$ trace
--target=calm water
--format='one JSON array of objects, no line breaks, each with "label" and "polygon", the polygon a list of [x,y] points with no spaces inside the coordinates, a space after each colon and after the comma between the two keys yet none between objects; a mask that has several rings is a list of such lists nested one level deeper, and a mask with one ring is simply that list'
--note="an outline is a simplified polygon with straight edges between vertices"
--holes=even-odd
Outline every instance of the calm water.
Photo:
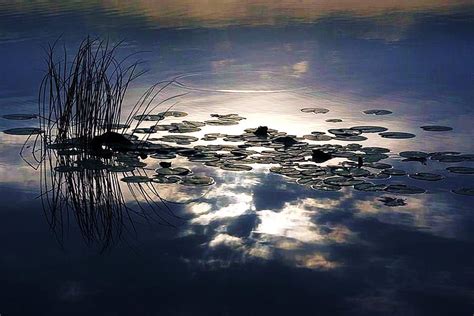
[{"label": "calm water", "polygon": [[[102,255],[95,246],[86,246],[72,214],[61,248],[45,218],[39,196],[39,174],[18,156],[25,137],[0,133],[0,245],[0,315],[8,315],[333,315],[471,315],[474,311],[474,197],[452,194],[451,189],[474,186],[474,175],[454,175],[444,169],[449,166],[474,167],[474,163],[404,162],[397,154],[405,150],[474,152],[473,133],[474,101],[474,6],[471,1],[361,1],[280,1],[278,5],[268,1],[134,1],[126,5],[115,1],[3,1],[0,5],[0,114],[36,112],[38,87],[45,70],[43,47],[60,37],[60,44],[74,50],[87,34],[124,42],[117,54],[124,56],[138,52],[147,73],[132,84],[125,101],[127,110],[153,82],[178,77],[179,84],[166,91],[171,95],[188,92],[173,109],[189,113],[186,119],[203,121],[213,113],[237,113],[246,118],[235,126],[206,126],[202,133],[240,134],[246,128],[266,125],[299,136],[315,131],[363,125],[380,125],[392,131],[415,133],[415,139],[385,139],[370,133],[363,146],[379,146],[391,149],[389,163],[408,172],[434,172],[447,177],[439,182],[417,181],[406,176],[389,178],[385,183],[404,183],[425,188],[427,193],[405,196],[406,206],[389,207],[377,200],[382,195],[346,188],[338,192],[322,192],[300,186],[291,179],[270,172],[267,165],[255,166],[251,172],[230,172],[182,160],[178,164],[215,178],[216,183],[206,192],[183,192],[178,185],[158,185],[160,194],[169,201],[190,203],[170,204],[175,213],[184,218],[173,228],[142,222],[137,223],[136,230]],[[448,132],[427,132],[419,128],[424,125],[447,125],[455,130]],[[0,119],[0,131],[33,123]],[[385,116],[364,115],[361,111],[376,108],[392,110],[393,114]],[[299,111],[305,107],[329,108],[329,113],[316,115]],[[147,158],[148,167],[155,168],[158,161]],[[324,121],[332,118],[343,119],[339,124]],[[124,190],[125,200],[134,199]]]}]

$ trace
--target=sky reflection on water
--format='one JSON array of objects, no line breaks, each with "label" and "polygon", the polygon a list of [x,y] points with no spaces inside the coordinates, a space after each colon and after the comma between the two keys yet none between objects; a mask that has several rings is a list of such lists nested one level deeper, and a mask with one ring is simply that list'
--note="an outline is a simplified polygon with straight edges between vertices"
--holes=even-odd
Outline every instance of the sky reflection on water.
[{"label": "sky reflection on water", "polygon": [[[439,183],[424,183],[405,177],[389,181],[415,184],[429,189],[426,194],[405,197],[408,205],[391,209],[376,199],[381,195],[346,189],[340,192],[319,192],[294,184],[290,179],[270,173],[265,165],[248,172],[231,173],[181,160],[179,164],[215,178],[217,183],[207,192],[194,192],[198,200],[190,204],[171,204],[176,214],[185,218],[176,229],[141,223],[138,236],[131,235],[104,256],[84,246],[73,220],[61,251],[45,221],[38,198],[38,174],[17,156],[24,138],[0,133],[0,192],[4,206],[0,212],[0,234],[3,241],[0,259],[0,314],[87,314],[126,315],[183,314],[226,315],[242,314],[423,315],[472,314],[474,297],[472,285],[474,268],[472,197],[455,195],[448,191],[455,187],[472,186],[472,175],[454,177],[445,171],[446,164],[432,162],[427,166],[390,157],[390,163],[403,170],[437,172],[448,176]],[[75,47],[88,33],[126,42],[119,52],[123,56],[137,51],[149,72],[134,83],[125,103],[130,106],[152,82],[179,76],[179,84],[167,93],[188,92],[173,109],[188,112],[190,120],[206,120],[211,113],[238,113],[247,118],[238,125],[224,127],[227,134],[240,134],[244,128],[266,125],[300,136],[317,130],[362,125],[377,125],[418,135],[415,139],[391,140],[370,134],[363,146],[384,146],[396,154],[404,150],[473,152],[472,129],[474,8],[469,1],[378,1],[369,5],[364,1],[312,2],[211,2],[206,5],[192,1],[137,1],[128,6],[114,1],[61,2],[35,2],[11,1],[0,6],[0,67],[5,75],[0,77],[0,114],[35,112],[37,91],[44,70],[42,47],[60,37],[66,47]],[[453,133],[429,133],[418,127],[429,124],[453,126]],[[182,197],[176,186],[162,186],[160,193],[166,198],[179,201]],[[361,111],[373,108],[391,109],[395,114],[382,117],[364,115]],[[317,115],[299,112],[302,107],[330,108],[329,114]],[[0,131],[30,123],[1,120]],[[223,127],[207,127],[205,132],[222,132]],[[328,118],[341,118],[342,123],[325,123]],[[147,160],[149,167],[156,167],[157,161]],[[124,188],[127,200],[134,200]]]}]

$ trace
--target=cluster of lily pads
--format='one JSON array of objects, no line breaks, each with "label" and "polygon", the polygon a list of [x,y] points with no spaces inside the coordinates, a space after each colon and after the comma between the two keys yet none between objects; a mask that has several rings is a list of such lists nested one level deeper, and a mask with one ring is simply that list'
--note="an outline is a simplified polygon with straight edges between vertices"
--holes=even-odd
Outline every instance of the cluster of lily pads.
[{"label": "cluster of lily pads", "polygon": [[[202,122],[185,120],[175,123],[161,124],[167,117],[185,117],[188,113],[177,111],[168,111],[151,115],[138,115],[134,117],[137,124],[133,127],[121,125],[117,129],[128,129],[125,135],[134,145],[126,152],[117,153],[108,164],[99,159],[88,159],[75,162],[73,166],[56,166],[56,172],[80,171],[82,169],[106,169],[112,172],[133,172],[120,179],[127,183],[154,183],[165,184],[178,183],[183,185],[206,186],[214,184],[214,179],[204,175],[195,175],[190,169],[172,166],[170,162],[161,161],[159,167],[152,176],[133,173],[136,168],[142,168],[147,165],[139,159],[147,157],[160,160],[170,160],[179,156],[186,157],[189,161],[198,163],[228,171],[243,172],[252,170],[255,164],[271,165],[270,172],[290,178],[300,185],[316,190],[327,191],[338,191],[345,187],[352,187],[356,190],[368,192],[383,192],[395,194],[420,194],[426,192],[424,188],[403,184],[388,184],[377,181],[389,178],[407,176],[414,180],[427,181],[439,181],[445,179],[444,175],[426,172],[407,173],[383,161],[389,157],[390,149],[381,147],[365,147],[357,143],[368,139],[364,134],[377,133],[384,138],[402,139],[416,137],[413,133],[393,132],[382,126],[355,126],[344,128],[333,128],[326,131],[316,131],[300,137],[263,126],[246,129],[242,134],[234,135],[219,133],[209,133],[200,138],[183,134],[197,132],[207,125],[216,126],[236,125],[244,118],[236,114],[211,114],[211,119]],[[405,161],[413,161],[427,164],[429,160],[446,163],[474,162],[474,155],[455,152],[441,152],[427,153],[419,151],[405,151],[398,154]],[[67,145],[50,144],[50,148],[57,149],[59,155],[74,155],[80,149],[71,142]],[[446,168],[451,174],[474,174],[474,168],[466,166],[451,166]],[[22,135],[38,134],[42,132],[35,128],[8,129],[4,133]],[[383,195],[379,200],[390,206],[404,205],[404,200]],[[421,126],[423,130],[433,132],[443,132],[453,130],[445,126]],[[330,110],[321,108],[302,108],[303,113],[326,114]],[[375,109],[363,111],[368,115],[387,115],[393,113],[387,110]],[[14,115],[2,116],[7,119],[22,120],[35,118],[35,115]],[[474,196],[474,188],[452,189],[457,194]],[[208,142],[222,140],[219,144],[208,144],[185,147],[200,140]],[[324,143],[332,140],[351,142],[345,145]],[[149,137],[156,133],[165,131],[169,133],[158,137]],[[330,165],[330,159],[343,158],[336,164]],[[142,122],[151,122],[152,126],[140,127]],[[339,119],[331,119],[327,122],[343,122]],[[140,139],[136,134],[146,134],[145,138]]]}]

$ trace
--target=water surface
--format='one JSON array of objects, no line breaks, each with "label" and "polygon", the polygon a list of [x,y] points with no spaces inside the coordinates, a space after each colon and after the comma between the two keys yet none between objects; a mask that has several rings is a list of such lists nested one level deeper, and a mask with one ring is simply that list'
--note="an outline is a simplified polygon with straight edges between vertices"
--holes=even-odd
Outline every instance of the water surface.
[{"label": "water surface", "polygon": [[[393,176],[387,183],[404,183],[425,188],[426,194],[403,196],[407,205],[391,208],[378,201],[380,195],[346,188],[338,192],[320,192],[300,186],[290,179],[270,172],[268,166],[255,166],[251,172],[230,172],[181,160],[176,163],[213,177],[217,183],[201,198],[187,204],[172,204],[173,211],[184,219],[174,228],[143,222],[137,225],[138,234],[132,234],[102,255],[95,246],[86,246],[72,216],[63,241],[59,244],[44,217],[39,195],[39,174],[17,155],[26,137],[1,134],[0,177],[0,228],[2,251],[0,258],[0,313],[7,315],[80,315],[87,314],[110,315],[235,315],[239,314],[404,315],[470,315],[473,311],[474,221],[471,196],[453,195],[452,188],[473,187],[473,175],[455,175],[444,169],[449,166],[474,167],[474,163],[402,162],[397,153],[407,150],[473,152],[473,91],[474,7],[469,1],[417,1],[396,2],[340,1],[336,3],[311,1],[253,2],[136,1],[125,5],[114,1],[54,2],[9,1],[0,5],[0,114],[36,112],[38,87],[45,70],[43,47],[59,38],[59,44],[74,50],[87,34],[124,42],[118,53],[122,57],[136,52],[148,72],[133,83],[125,101],[127,110],[152,83],[176,77],[179,83],[167,90],[169,95],[187,92],[172,109],[189,113],[186,119],[200,121],[210,119],[211,113],[237,113],[247,119],[234,126],[206,126],[199,135],[215,132],[239,135],[246,128],[264,125],[300,136],[317,131],[361,125],[380,125],[394,131],[414,133],[416,138],[396,140],[369,133],[362,145],[390,148],[389,163],[408,172],[435,172],[447,178],[434,183]],[[173,201],[188,197],[172,186],[160,186],[160,194]],[[454,128],[449,132],[427,132],[419,128],[424,125],[445,125]],[[28,125],[32,122],[1,120],[0,130]],[[386,116],[364,115],[366,109],[388,109],[394,113]],[[299,109],[307,107],[328,108],[328,114],[303,113]],[[341,123],[329,123],[326,119],[343,119]],[[147,158],[150,169],[158,163]],[[125,198],[134,201],[125,191]]]}]

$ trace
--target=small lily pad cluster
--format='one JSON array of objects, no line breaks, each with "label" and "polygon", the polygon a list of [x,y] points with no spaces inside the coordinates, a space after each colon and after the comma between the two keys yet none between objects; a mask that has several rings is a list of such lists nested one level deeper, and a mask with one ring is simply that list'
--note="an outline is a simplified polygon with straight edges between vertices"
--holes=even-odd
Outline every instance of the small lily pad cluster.
[{"label": "small lily pad cluster", "polygon": [[[189,161],[234,172],[248,172],[253,169],[252,165],[271,165],[269,171],[292,179],[296,183],[315,190],[326,191],[339,191],[345,187],[353,187],[356,191],[373,192],[384,192],[403,195],[425,193],[425,189],[416,186],[398,183],[380,183],[379,180],[407,177],[419,181],[439,181],[445,179],[444,175],[428,172],[420,172],[408,173],[382,161],[389,158],[390,149],[381,147],[365,147],[357,143],[368,139],[366,134],[377,133],[383,138],[398,139],[414,138],[414,134],[403,132],[393,132],[382,126],[363,125],[344,128],[332,128],[325,131],[314,131],[301,137],[264,126],[245,129],[243,133],[236,135],[221,133],[208,133],[201,137],[181,134],[197,132],[207,125],[212,126],[222,126],[235,125],[245,118],[237,114],[210,114],[211,119],[202,122],[198,121],[185,120],[168,124],[158,124],[169,117],[181,118],[188,115],[180,111],[167,111],[156,114],[140,115],[133,117],[139,123],[130,129],[131,134],[124,134],[134,145],[126,152],[118,152],[106,163],[101,159],[80,159],[73,161],[74,157],[85,151],[72,140],[59,144],[50,144],[48,148],[56,150],[59,156],[66,157],[73,164],[57,165],[55,172],[78,172],[86,170],[106,170],[110,172],[133,173],[121,179],[125,183],[152,183],[165,184],[178,183],[183,185],[206,186],[214,184],[214,179],[205,175],[194,175],[190,169],[168,165],[163,160],[153,176],[139,175],[133,174],[134,170],[147,166],[140,158],[148,157],[153,159],[164,160],[186,157]],[[474,155],[457,152],[437,152],[405,151],[398,154],[403,162],[419,162],[425,165],[431,160],[443,163],[453,163],[474,162]],[[452,174],[470,175],[474,173],[474,167],[456,165],[447,167],[447,171]],[[37,128],[14,128],[3,132],[8,134],[23,135],[39,134],[43,132]],[[403,199],[384,196],[379,200],[389,206],[401,206],[406,204]],[[451,131],[450,127],[434,125],[421,126],[424,131],[435,132]],[[14,114],[2,116],[7,119],[20,120],[32,119],[37,116],[26,114]],[[327,114],[329,109],[308,107],[300,110],[304,113]],[[363,110],[366,115],[390,115],[392,111],[381,109]],[[474,195],[474,188],[452,189],[455,194]],[[168,134],[141,140],[134,134],[145,134],[149,135],[168,131]],[[206,142],[221,141],[226,143],[188,146],[200,140]],[[344,162],[336,164],[320,164],[335,158],[343,158]],[[140,127],[141,122],[156,122],[154,126]],[[345,145],[324,143],[332,140],[347,142]],[[325,122],[340,123],[341,119],[329,119]],[[117,124],[116,128],[128,128],[123,124]]]}]

